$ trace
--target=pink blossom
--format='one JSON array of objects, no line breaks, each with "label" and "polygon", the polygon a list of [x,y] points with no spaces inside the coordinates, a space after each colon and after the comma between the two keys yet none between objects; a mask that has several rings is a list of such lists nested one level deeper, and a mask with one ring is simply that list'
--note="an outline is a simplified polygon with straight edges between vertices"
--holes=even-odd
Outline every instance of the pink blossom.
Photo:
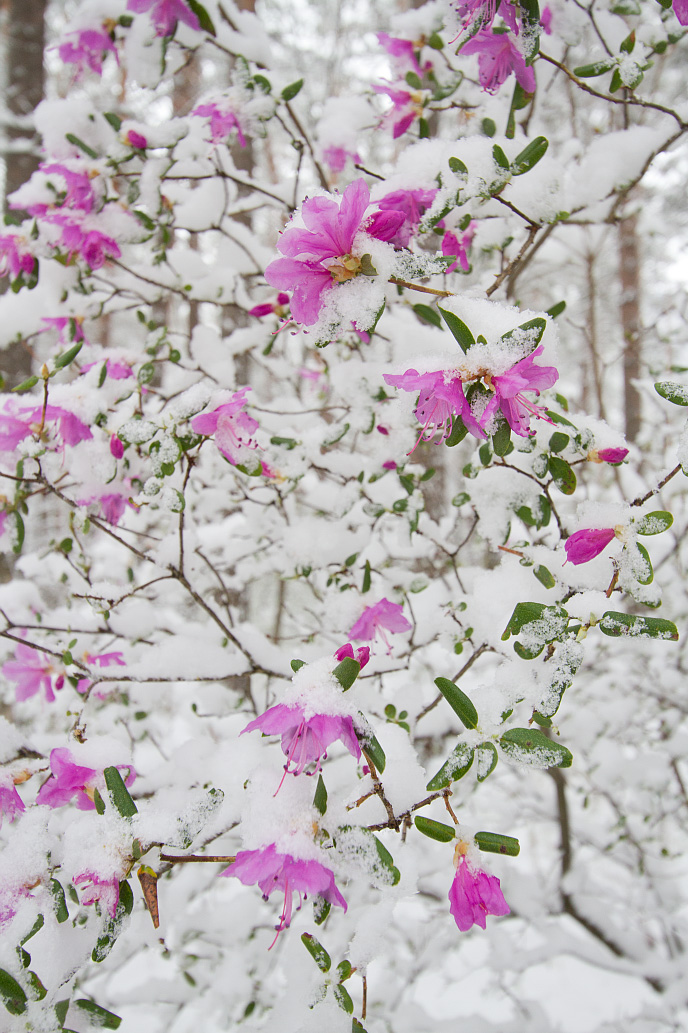
[{"label": "pink blossom", "polygon": [[583,529],[572,534],[565,542],[565,549],[568,561],[575,565],[587,562],[599,555],[614,538],[616,534],[615,528],[604,528],[602,529]]},{"label": "pink blossom", "polygon": [[370,648],[366,646],[358,647],[355,654],[353,647],[350,643],[346,643],[335,652],[335,658],[340,662],[346,657],[357,660],[362,670],[370,660]]},{"label": "pink blossom", "polygon": [[200,30],[200,23],[196,14],[192,11],[180,0],[128,0],[127,9],[136,13],[143,13],[152,10],[152,18],[157,36],[164,37],[170,36],[174,33],[178,20],[192,29]]},{"label": "pink blossom", "polygon": [[108,878],[103,878],[98,874],[87,870],[73,877],[74,886],[84,884],[81,899],[81,903],[86,906],[96,903],[114,919],[116,914],[119,901],[120,887],[119,880],[115,874]]},{"label": "pink blossom", "polygon": [[347,715],[334,715],[311,713],[306,718],[306,711],[303,705],[277,704],[249,723],[240,734],[258,729],[265,735],[281,734],[281,748],[287,759],[283,781],[287,773],[298,775],[311,763],[315,764],[314,775],[321,770],[321,761],[327,757],[327,749],[333,742],[340,740],[351,754],[357,759],[362,755],[351,717]]},{"label": "pink blossom", "polygon": [[87,229],[68,214],[57,213],[46,216],[46,221],[53,223],[61,227],[61,237],[57,246],[63,247],[67,252],[68,261],[80,256],[93,271],[102,267],[109,258],[121,258],[121,250],[115,240],[96,229]]},{"label": "pink blossom", "polygon": [[4,276],[9,273],[12,280],[16,279],[23,273],[29,276],[33,273],[36,264],[36,260],[23,239],[17,234],[0,235],[0,276]]},{"label": "pink blossom", "polygon": [[272,303],[268,302],[257,305],[248,311],[248,315],[259,317],[275,314],[279,317],[283,317],[286,313],[289,302],[289,296],[281,291],[277,296],[276,301]]},{"label": "pink blossom", "polygon": [[349,631],[349,637],[354,640],[374,641],[379,631],[379,633],[389,653],[391,653],[391,647],[385,635],[385,630],[395,634],[412,630],[412,625],[403,615],[403,605],[392,603],[384,597],[376,604],[365,609],[362,614]]},{"label": "pink blossom", "polygon": [[[67,805],[76,794],[76,803],[79,810],[95,810],[93,798],[96,789],[104,787],[102,769],[91,769],[77,764],[68,748],[56,748],[51,751],[50,757],[51,775],[38,791],[36,802],[53,808]],[[128,787],[136,779],[136,771],[129,765],[117,765],[118,769],[127,772],[125,783]]]},{"label": "pink blossom", "polygon": [[64,674],[56,674],[51,657],[22,643],[18,643],[15,649],[15,659],[6,662],[2,668],[2,672],[6,679],[16,682],[15,689],[17,701],[23,701],[33,696],[43,687],[47,702],[53,702],[55,698],[53,690],[59,691],[63,687],[64,681]]},{"label": "pink blossom", "polygon": [[[85,171],[72,170],[60,162],[40,165],[41,171],[46,174],[56,173],[64,179],[66,184],[66,190],[65,197],[60,207],[80,210],[86,213],[92,212],[95,202],[95,196],[92,185],[92,177]],[[31,214],[41,215],[48,209],[45,205],[39,205],[29,208]]]},{"label": "pink blossom", "polygon": [[115,434],[111,435],[109,445],[110,451],[114,458],[121,459],[124,453],[124,444]]},{"label": "pink blossom", "polygon": [[499,879],[481,870],[474,869],[467,860],[465,855],[460,855],[455,876],[449,891],[450,911],[460,931],[466,931],[476,924],[485,930],[487,914],[502,916],[509,914],[510,910],[501,891]]},{"label": "pink blossom", "polygon": [[379,240],[388,241],[394,237],[404,219],[403,212],[378,211],[364,220],[365,213],[370,205],[369,189],[362,177],[349,185],[340,198],[318,196],[304,201],[301,212],[306,228],[288,227],[281,235],[276,248],[286,257],[273,261],[264,272],[267,282],[278,289],[293,290],[291,307],[294,320],[307,326],[315,324],[325,300],[324,295],[338,284],[355,277],[362,272],[361,260],[352,254],[355,237],[362,231]]},{"label": "pink blossom", "polygon": [[420,374],[413,368],[400,375],[384,374],[383,378],[386,383],[408,392],[419,392],[419,400],[415,413],[416,417],[423,426],[419,437],[410,453],[414,451],[421,440],[430,441],[438,432],[440,436],[438,443],[445,441],[451,433],[452,425],[452,416],[459,416],[473,435],[480,438],[485,438],[486,434],[472,415],[469,404],[464,395],[461,381],[458,376],[451,376],[441,371]]},{"label": "pink blossom", "polygon": [[86,345],[90,344],[83,331],[83,317],[73,317],[66,316],[62,317],[42,317],[42,321],[46,323],[57,331],[59,336],[59,343],[64,344],[73,342],[77,343],[83,341]]},{"label": "pink blossom", "polygon": [[680,24],[684,26],[688,25],[688,0],[673,0],[672,6],[675,15]]},{"label": "pink blossom", "polygon": [[40,420],[44,419],[44,424],[54,422],[64,445],[73,446],[84,440],[92,440],[92,432],[76,415],[61,407],[48,404],[44,410],[41,405],[34,408],[24,408],[20,410],[25,420],[32,425],[40,426]]},{"label": "pink blossom", "polygon": [[237,877],[245,885],[257,884],[266,901],[274,890],[284,891],[284,901],[279,923],[276,927],[277,935],[290,925],[293,906],[293,892],[299,893],[299,908],[301,904],[301,894],[305,897],[309,894],[322,896],[328,903],[347,909],[347,903],[335,885],[333,872],[318,861],[301,859],[285,853],[278,853],[274,843],[256,850],[239,851],[235,860],[221,875],[227,877]]},{"label": "pink blossom", "polygon": [[472,220],[467,230],[459,239],[455,234],[450,231],[445,232],[442,238],[442,252],[444,256],[455,256],[454,262],[449,265],[445,271],[447,273],[454,271],[459,264],[464,273],[468,273],[470,269],[470,264],[467,253],[468,249],[471,245],[476,229],[477,224]]},{"label": "pink blossom", "polygon": [[[119,65],[119,59],[115,45],[109,33],[102,29],[84,29],[67,35],[62,43],[58,46],[59,58],[66,64],[75,64],[77,77],[82,74],[85,66],[98,75],[102,75],[102,62],[104,55],[108,52],[112,52]],[[75,37],[73,42],[70,37]]]},{"label": "pink blossom", "polygon": [[[104,667],[108,667],[112,665],[127,666],[122,653],[118,651],[114,651],[103,654],[92,654],[86,653],[84,657],[84,661],[91,666]],[[83,693],[87,691],[93,683],[87,678],[81,678],[77,684],[77,691]]]},{"label": "pink blossom", "polygon": [[625,448],[607,448],[605,449],[592,449],[588,454],[587,459],[592,462],[599,463],[604,462],[614,464],[622,463],[630,451]]},{"label": "pink blossom", "polygon": [[478,54],[479,77],[482,89],[490,93],[496,93],[512,72],[525,92],[531,94],[535,92],[536,84],[533,68],[526,65],[524,56],[513,42],[509,33],[497,33],[482,29],[461,47],[461,54]]},{"label": "pink blossom", "polygon": [[246,147],[246,139],[243,133],[236,113],[229,109],[223,110],[216,102],[197,106],[191,114],[209,118],[209,124],[212,144],[216,144],[225,140],[229,135],[232,129],[236,129],[238,141],[241,147]]},{"label": "pink blossom", "polygon": [[6,510],[0,510],[0,536],[4,535],[8,513]]},{"label": "pink blossom", "polygon": [[323,159],[333,173],[337,173],[343,171],[349,158],[355,163],[360,163],[361,159],[359,154],[343,147],[334,146],[330,146],[323,149],[322,154]]},{"label": "pink blossom", "polygon": [[421,76],[432,68],[432,61],[427,61],[421,68],[416,56],[416,50],[420,50],[420,46],[409,40],[392,37],[383,32],[378,32],[377,37],[379,42],[391,57],[395,59],[395,63],[402,76],[409,68]]},{"label": "pink blossom", "polygon": [[393,139],[397,139],[407,131],[415,120],[421,117],[423,108],[422,94],[418,92],[412,92],[392,86],[374,85],[373,90],[377,93],[386,95],[392,102],[392,109],[385,115],[385,119],[391,120],[393,128]]},{"label": "pink blossom", "polygon": [[2,824],[3,817],[7,817],[10,822],[13,822],[18,815],[24,812],[25,806],[16,789],[12,775],[7,771],[3,771],[0,775],[0,828]]},{"label": "pink blossom", "polygon": [[489,423],[497,409],[500,409],[512,430],[524,437],[530,434],[530,416],[552,422],[546,415],[546,407],[533,405],[523,396],[522,391],[534,391],[538,396],[541,389],[550,388],[558,378],[558,371],[553,367],[543,367],[535,365],[534,359],[544,351],[542,345],[528,356],[518,362],[504,374],[491,376],[487,378],[494,395],[484,410],[480,423],[483,428]]},{"label": "pink blossom", "polygon": [[396,462],[393,460],[386,460],[382,465],[383,468],[389,470],[396,470],[397,466]]},{"label": "pink blossom", "polygon": [[[127,379],[134,376],[133,370],[127,363],[106,359],[105,363],[107,376],[115,380]],[[98,362],[93,362],[81,367],[81,372],[84,373],[97,366],[103,364]]]},{"label": "pink blossom", "polygon": [[245,395],[252,388],[246,387],[232,395],[230,401],[221,405],[212,412],[197,415],[191,421],[191,427],[198,434],[215,436],[215,444],[224,457],[233,465],[244,464],[247,458],[247,451],[259,448],[252,436],[259,426],[257,421],[242,411],[246,403]]},{"label": "pink blossom", "polygon": [[[540,22],[540,26],[546,35],[551,35],[552,30],[551,26],[552,22],[552,12],[549,6],[545,6],[541,13]],[[678,0],[678,2],[686,3],[688,9],[688,0]]]},{"label": "pink blossom", "polygon": [[404,213],[405,219],[395,235],[390,241],[400,247],[408,247],[411,237],[414,236],[423,215],[431,206],[437,193],[436,189],[419,189],[393,191],[386,195],[377,202],[378,206],[381,210],[392,210]]},{"label": "pink blossom", "polygon": [[[490,29],[494,21],[498,5],[497,0],[459,0],[458,6],[458,12],[464,23],[464,29],[468,29],[479,25],[482,30]],[[499,15],[514,34],[518,34],[515,9],[510,0],[503,0],[499,5]]]},{"label": "pink blossom", "polygon": [[138,508],[130,499],[129,493],[125,491],[112,491],[101,494],[95,494],[83,499],[78,500],[78,506],[86,506],[97,503],[98,507],[98,514],[108,523],[117,527],[128,506],[136,512]]},{"label": "pink blossom", "polygon": [[148,145],[147,138],[133,129],[128,129],[126,136],[126,142],[136,149],[141,150],[145,150]]}]

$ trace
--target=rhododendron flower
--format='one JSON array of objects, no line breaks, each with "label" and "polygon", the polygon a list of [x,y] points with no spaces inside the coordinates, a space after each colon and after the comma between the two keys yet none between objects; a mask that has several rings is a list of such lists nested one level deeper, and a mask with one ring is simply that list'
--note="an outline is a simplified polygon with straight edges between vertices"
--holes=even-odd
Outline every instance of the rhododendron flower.
[{"label": "rhododendron flower", "polygon": [[136,149],[145,150],[148,145],[147,138],[133,129],[128,129],[126,136],[126,142]]},{"label": "rhododendron flower", "polygon": [[[127,666],[122,653],[118,651],[113,651],[105,654],[92,654],[86,653],[84,656],[84,661],[91,666],[104,667],[108,667],[112,665]],[[76,688],[78,692],[83,693],[87,691],[93,683],[87,678],[83,678],[78,681]]]},{"label": "rhododendron flower", "polygon": [[[53,163],[49,164],[41,164],[40,169],[44,174],[57,173],[65,180],[66,186],[65,198],[59,207],[77,209],[87,213],[92,212],[95,202],[95,195],[92,184],[92,178],[86,171],[71,169],[61,163]],[[35,205],[28,208],[31,214],[42,215],[47,209],[46,205]]]},{"label": "rhododendron flower", "polygon": [[35,257],[28,249],[26,242],[17,234],[0,235],[0,277],[9,274],[13,281],[23,273],[29,276],[33,273],[36,263]]},{"label": "rhododendron flower", "polygon": [[460,54],[478,54],[479,77],[482,88],[487,92],[496,93],[512,72],[525,92],[531,94],[535,92],[536,84],[533,68],[526,65],[524,56],[512,40],[509,33],[498,33],[481,30],[461,47]]},{"label": "rhododendron flower", "polygon": [[16,789],[12,775],[6,771],[0,772],[0,828],[2,824],[3,817],[7,817],[10,822],[13,822],[18,815],[24,812],[25,806]]},{"label": "rhododendron flower", "polygon": [[215,443],[220,452],[232,465],[243,464],[246,460],[245,450],[252,450],[259,447],[252,437],[259,425],[257,421],[242,410],[246,404],[245,394],[252,388],[246,387],[234,393],[229,401],[221,405],[212,412],[199,414],[191,419],[191,427],[198,434],[215,436]]},{"label": "rhododendron flower", "polygon": [[246,147],[246,140],[237,116],[233,110],[223,110],[216,102],[197,106],[190,114],[209,118],[209,125],[211,136],[210,142],[216,144],[225,140],[228,136],[232,129],[236,129],[238,141],[241,147]]},{"label": "rhododendron flower", "polygon": [[366,646],[358,647],[354,656],[354,648],[350,643],[346,643],[335,652],[335,658],[340,662],[346,657],[357,660],[362,670],[370,660],[370,648]]},{"label": "rhododendron flower", "polygon": [[[60,344],[71,343],[77,343],[81,341],[88,345],[90,344],[83,330],[83,317],[73,317],[66,316],[62,317],[42,317],[42,322],[47,323],[49,327],[53,327],[58,332]],[[41,332],[44,332],[49,328],[47,327]],[[90,366],[81,368],[83,369],[90,368]]]},{"label": "rhododendron flower", "polygon": [[450,231],[445,232],[442,238],[442,254],[445,256],[455,256],[455,261],[448,266],[445,271],[447,273],[454,271],[458,264],[466,274],[470,269],[470,264],[467,252],[472,242],[476,229],[476,222],[471,222],[467,230],[459,239],[455,234]]},{"label": "rhododendron flower", "polygon": [[421,117],[423,110],[423,93],[419,91],[410,92],[393,86],[373,85],[374,92],[386,95],[392,102],[392,109],[385,115],[385,119],[391,120],[393,128],[393,139],[396,139],[405,133],[416,119]]},{"label": "rhododendron flower", "polygon": [[587,456],[588,461],[599,463],[605,462],[612,464],[622,463],[630,451],[625,448],[607,448],[605,449],[592,449]]},{"label": "rhododendron flower", "polygon": [[421,440],[430,441],[438,432],[440,436],[438,443],[445,441],[450,435],[452,427],[452,416],[459,416],[474,436],[485,439],[486,434],[472,415],[469,404],[464,395],[461,381],[458,376],[445,375],[444,371],[437,371],[420,374],[413,368],[400,375],[384,374],[383,378],[387,384],[409,392],[419,392],[419,402],[414,414],[423,427],[414,447],[409,454],[413,452]]},{"label": "rhododendron flower", "polygon": [[121,250],[115,240],[96,229],[87,229],[67,214],[56,213],[46,216],[46,221],[53,223],[61,227],[61,237],[57,245],[66,249],[70,261],[79,256],[84,260],[91,270],[96,270],[102,267],[109,258],[121,258]]},{"label": "rhododendron flower", "polygon": [[[79,810],[91,810],[96,808],[93,799],[96,788],[105,787],[102,770],[89,768],[76,764],[70,750],[64,747],[51,750],[50,758],[51,775],[38,791],[36,802],[53,808],[66,805],[76,795],[76,803]],[[118,769],[127,772],[125,783],[128,787],[136,779],[136,771],[129,765],[117,765]]]},{"label": "rhododendron flower", "polygon": [[102,29],[86,29],[68,34],[58,48],[59,58],[66,64],[75,64],[77,77],[81,75],[85,66],[98,75],[102,75],[102,61],[105,54],[109,52],[113,53],[118,64],[119,60],[115,45],[109,33]]},{"label": "rhododendron flower", "polygon": [[165,37],[170,36],[174,33],[177,22],[180,21],[192,29],[200,30],[200,23],[196,14],[180,0],[128,0],[126,9],[138,13],[143,13],[152,10],[152,20],[158,36]]},{"label": "rhododendron flower", "polygon": [[6,662],[2,668],[3,675],[9,680],[15,682],[16,700],[24,701],[37,693],[43,687],[47,702],[53,702],[55,698],[53,690],[58,691],[64,686],[64,673],[57,674],[53,666],[53,661],[49,656],[22,643],[18,643],[15,649],[15,659]]},{"label": "rhododendron flower", "polygon": [[[115,380],[127,379],[134,376],[132,368],[126,363],[105,359],[106,376]],[[84,373],[97,366],[102,366],[102,362],[93,362],[81,367],[81,372]]]},{"label": "rhododendron flower", "polygon": [[363,220],[370,203],[369,188],[363,179],[358,179],[348,186],[340,198],[317,196],[304,201],[301,211],[305,227],[288,227],[278,240],[277,248],[285,257],[273,261],[264,272],[267,282],[278,289],[294,291],[290,308],[296,321],[310,327],[316,323],[327,292],[338,284],[354,278],[362,272],[362,259],[352,254],[355,236],[362,231],[379,240],[390,241],[404,221],[403,212],[379,211]]},{"label": "rhododendron flower", "polygon": [[124,453],[124,443],[114,434],[112,434],[109,443],[110,453],[117,459],[121,459]]},{"label": "rhododendron flower", "polygon": [[314,775],[321,770],[321,760],[327,757],[327,749],[333,742],[340,740],[352,755],[358,760],[361,754],[352,719],[349,715],[312,713],[307,716],[304,705],[277,704],[249,723],[240,734],[258,729],[265,735],[281,734],[281,748],[287,759],[284,775],[278,791],[288,772],[299,776],[310,763],[316,764]]},{"label": "rhododendron flower", "polygon": [[293,892],[299,893],[299,909],[301,905],[301,895],[319,895],[331,904],[347,909],[347,903],[335,885],[333,872],[318,861],[301,859],[285,853],[279,853],[274,843],[255,850],[239,851],[235,860],[221,875],[225,877],[236,877],[245,885],[257,884],[266,901],[274,890],[284,891],[284,902],[277,930],[277,935],[290,925],[293,907]]},{"label": "rhododendron flower", "polygon": [[47,424],[54,423],[57,431],[64,444],[72,446],[83,440],[92,439],[92,434],[89,428],[75,415],[58,406],[47,405],[44,410],[42,406],[20,409],[17,413],[5,412],[0,414],[0,451],[13,452],[21,441],[42,429],[44,431]]},{"label": "rhododendron flower", "polygon": [[512,430],[521,436],[528,436],[530,432],[530,420],[531,416],[553,423],[546,415],[546,407],[533,405],[523,396],[522,391],[533,391],[539,395],[540,390],[551,387],[558,378],[558,371],[553,367],[543,367],[535,365],[534,359],[544,351],[542,345],[528,356],[518,362],[505,373],[488,377],[488,383],[494,392],[494,397],[489,401],[480,420],[480,424],[483,428],[489,423],[497,409],[500,409]]},{"label": "rhododendron flower", "polygon": [[[540,26],[546,35],[551,35],[552,29],[551,30],[552,18],[552,12],[549,6],[545,6],[541,13],[540,22]],[[679,2],[685,2],[685,0],[679,0]]]},{"label": "rhododendron flower", "polygon": [[456,874],[449,891],[450,911],[460,931],[466,931],[476,924],[485,930],[487,914],[502,916],[510,913],[510,909],[505,900],[497,877],[488,874],[484,871],[472,867],[464,854],[459,853],[463,844],[458,844],[456,849],[458,858]]},{"label": "rhododendron flower", "polygon": [[379,633],[389,653],[391,653],[391,647],[385,635],[385,630],[394,633],[400,633],[412,630],[412,625],[403,615],[403,605],[393,603],[383,597],[377,604],[366,608],[350,630],[349,637],[354,640],[368,640],[373,641]]},{"label": "rhododendron flower", "polygon": [[420,50],[420,46],[409,40],[389,36],[386,32],[378,32],[376,38],[390,56],[395,59],[395,63],[400,70],[402,75],[409,69],[415,71],[420,77],[432,68],[432,62],[427,60],[421,68],[416,56],[416,50]]},{"label": "rhododendron flower", "polygon": [[583,529],[572,534],[565,542],[565,549],[568,561],[575,565],[587,562],[601,553],[604,549],[617,535],[617,530],[613,528],[604,528],[600,529]]},{"label": "rhododendron flower", "polygon": [[261,317],[274,314],[280,317],[285,316],[289,303],[289,296],[281,291],[277,296],[276,301],[272,303],[268,302],[257,305],[248,311],[248,315],[257,317]]},{"label": "rhododendron flower", "polygon": [[376,203],[381,210],[392,210],[404,213],[405,219],[390,242],[400,247],[408,247],[411,238],[416,232],[422,216],[431,206],[437,193],[436,189],[399,190],[388,193]]},{"label": "rhododendron flower", "polygon": [[680,24],[684,26],[688,25],[688,0],[673,0],[672,6],[675,15]]},{"label": "rhododendron flower", "polygon": [[114,875],[109,878],[102,878],[99,874],[87,870],[75,876],[72,881],[76,887],[84,883],[81,898],[81,903],[86,906],[96,903],[114,919],[116,914],[120,895],[119,879]]},{"label": "rhododendron flower", "polygon": [[464,29],[468,29],[474,26],[479,27],[484,30],[490,29],[494,21],[499,5],[499,15],[511,31],[518,35],[518,29],[515,9],[510,0],[502,0],[498,5],[498,0],[459,0],[457,7],[458,13],[464,23]]},{"label": "rhododendron flower", "polygon": [[323,149],[322,154],[323,159],[333,173],[337,173],[343,171],[349,158],[355,163],[360,163],[361,159],[359,154],[343,147],[333,146],[329,146]]}]

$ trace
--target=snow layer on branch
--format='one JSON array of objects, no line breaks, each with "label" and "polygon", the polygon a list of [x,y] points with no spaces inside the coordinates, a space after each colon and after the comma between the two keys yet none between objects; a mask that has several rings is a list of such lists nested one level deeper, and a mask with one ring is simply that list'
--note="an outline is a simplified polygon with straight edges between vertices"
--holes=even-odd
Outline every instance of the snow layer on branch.
[{"label": "snow layer on branch", "polygon": [[629,184],[641,171],[648,158],[664,141],[669,134],[665,131],[643,126],[634,126],[626,130],[604,134],[592,140],[572,177],[568,192],[567,210],[573,211],[580,206],[587,206],[605,198],[614,190]]}]

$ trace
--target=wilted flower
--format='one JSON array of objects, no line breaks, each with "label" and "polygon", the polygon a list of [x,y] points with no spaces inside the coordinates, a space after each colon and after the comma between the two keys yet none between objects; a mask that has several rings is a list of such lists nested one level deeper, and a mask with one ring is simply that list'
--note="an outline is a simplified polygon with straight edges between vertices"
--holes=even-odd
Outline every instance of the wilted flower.
[{"label": "wilted flower", "polygon": [[400,633],[412,630],[412,625],[403,615],[403,605],[393,603],[383,597],[377,604],[366,608],[350,630],[349,637],[355,640],[373,641],[379,633],[388,651],[391,652],[391,647],[385,635],[385,630],[394,633]]},{"label": "wilted flower", "polygon": [[449,891],[450,910],[460,931],[466,931],[476,924],[485,929],[487,915],[503,916],[511,912],[503,896],[498,878],[472,866],[463,851],[466,847],[462,842],[456,846],[455,856],[456,874]]},{"label": "wilted flower", "polygon": [[143,13],[152,10],[151,17],[158,37],[169,37],[174,33],[178,20],[192,29],[200,30],[200,23],[196,14],[181,0],[128,0],[126,9],[138,13]]},{"label": "wilted flower", "polygon": [[605,528],[601,529],[583,529],[572,534],[565,542],[565,549],[568,561],[575,565],[587,562],[599,555],[604,549],[617,535],[617,528]]},{"label": "wilted flower", "polygon": [[525,57],[512,40],[509,33],[497,33],[482,29],[462,46],[460,54],[478,54],[479,77],[482,89],[495,94],[513,71],[518,82],[526,93],[533,94],[536,88],[535,76],[532,67],[526,65]]},{"label": "wilted flower", "polygon": [[245,885],[258,885],[266,901],[274,890],[284,891],[284,902],[277,930],[277,935],[290,925],[293,907],[293,892],[299,893],[299,909],[301,905],[301,895],[319,895],[331,904],[347,909],[347,903],[335,885],[333,872],[318,861],[301,859],[285,853],[278,853],[274,843],[255,850],[240,851],[233,862],[221,875],[227,877],[237,877]]},{"label": "wilted flower", "polygon": [[15,649],[15,659],[6,662],[2,668],[3,675],[9,680],[15,682],[16,700],[24,701],[37,693],[43,687],[47,702],[53,702],[55,698],[53,690],[59,691],[64,683],[64,673],[57,673],[49,656],[22,643],[18,643]]}]

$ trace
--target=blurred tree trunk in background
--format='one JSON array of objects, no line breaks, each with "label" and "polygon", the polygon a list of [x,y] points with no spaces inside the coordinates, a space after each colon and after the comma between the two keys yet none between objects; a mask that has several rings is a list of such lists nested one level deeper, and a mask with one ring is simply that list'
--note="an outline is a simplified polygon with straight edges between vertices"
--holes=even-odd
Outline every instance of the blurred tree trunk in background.
[{"label": "blurred tree trunk in background", "polygon": [[641,368],[640,272],[640,258],[637,228],[638,217],[636,213],[619,222],[619,271],[621,290],[621,300],[620,311],[624,344],[624,379],[625,431],[628,441],[635,441],[640,430],[641,410],[641,396],[632,382],[640,376]]}]

